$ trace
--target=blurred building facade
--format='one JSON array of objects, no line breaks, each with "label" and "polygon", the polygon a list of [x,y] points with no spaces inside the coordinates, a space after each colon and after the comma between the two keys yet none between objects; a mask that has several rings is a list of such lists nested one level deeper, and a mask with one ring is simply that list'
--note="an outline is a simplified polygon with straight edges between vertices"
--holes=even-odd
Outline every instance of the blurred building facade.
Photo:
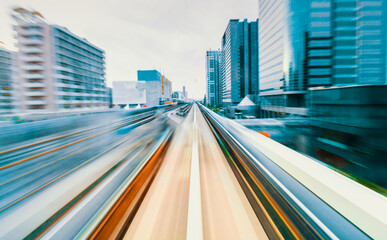
[{"label": "blurred building facade", "polygon": [[297,132],[297,138],[308,155],[316,157],[335,167],[383,186],[386,186],[387,166],[383,160],[387,152],[386,143],[387,125],[387,78],[386,74],[387,62],[387,1],[383,0],[312,0],[308,1],[298,0],[259,0],[259,38],[260,100],[262,117],[280,117],[289,116],[308,117],[306,126],[301,127]]},{"label": "blurred building facade", "polygon": [[173,91],[172,94],[171,99],[173,102],[177,102],[182,103],[186,102],[186,99],[184,95],[183,91]]},{"label": "blurred building facade", "polygon": [[144,107],[150,107],[159,105],[163,105],[166,102],[171,100],[172,90],[172,82],[166,78],[166,77],[156,70],[138,70],[138,81],[117,81],[113,82],[113,104],[117,106],[124,107],[126,106],[133,107],[139,106]]},{"label": "blurred building facade", "polygon": [[138,106],[139,105],[142,107],[147,106],[147,94],[145,84],[144,82],[134,81],[114,81],[113,84],[113,105],[118,106],[122,108],[128,106],[129,108],[133,108]]},{"label": "blurred building facade", "polygon": [[103,109],[108,107],[108,94],[106,86],[105,73],[105,60],[104,51],[89,42],[85,39],[74,34],[64,27],[50,24],[44,19],[40,13],[29,11],[23,8],[15,8],[12,15],[16,22],[15,28],[18,50],[17,57],[18,77],[20,86],[19,90],[20,98],[20,110],[25,111],[47,110],[52,111],[62,110],[95,109]]},{"label": "blurred building facade", "polygon": [[4,47],[1,41],[0,44],[0,114],[11,114],[16,110],[17,106],[17,85],[15,76],[16,72],[15,65],[15,53],[10,51]]},{"label": "blurred building facade", "polygon": [[221,74],[221,51],[219,50],[216,51],[210,50],[206,52],[206,78],[207,88],[206,86],[207,93],[206,95],[208,99],[207,104],[211,105],[212,106],[220,106],[222,102],[222,98],[221,83],[222,79]]},{"label": "blurred building facade", "polygon": [[259,17],[259,53],[260,95],[261,107],[265,114],[268,112],[284,112],[303,115],[306,115],[306,110],[304,98],[305,90],[305,76],[304,68],[305,46],[304,35],[305,25],[309,21],[305,21],[306,12],[305,1],[281,0],[277,1],[263,0],[259,0]]},{"label": "blurred building facade", "polygon": [[185,98],[185,101],[188,101],[189,97],[188,99],[188,91],[186,91],[186,87],[184,85],[183,88],[183,94]]},{"label": "blurred building facade", "polygon": [[254,99],[258,94],[259,90],[258,75],[258,21],[249,22],[245,19],[244,21],[239,21],[239,19],[231,19],[229,22],[221,41],[221,47],[222,95],[222,102],[223,106],[236,106],[246,95],[252,95]]},{"label": "blurred building facade", "polygon": [[[159,71],[155,70],[138,70],[137,72],[138,80],[137,78],[138,81],[151,82],[155,82],[155,89],[157,89],[157,97],[161,98],[160,99],[160,103],[171,98],[172,90],[172,82],[168,79],[162,74]],[[150,82],[149,85],[151,84]]]},{"label": "blurred building facade", "polygon": [[308,98],[308,88],[313,87],[320,87],[374,84],[386,84],[386,1],[381,0],[369,1],[348,0],[344,1],[334,0],[312,0],[307,2],[300,0],[282,0],[276,1],[260,0],[259,43],[260,100],[263,114],[267,117],[278,117],[280,113],[287,115],[294,115],[307,116]]},{"label": "blurred building facade", "polygon": [[112,108],[113,106],[113,98],[112,87],[107,87],[108,103],[109,108]]}]

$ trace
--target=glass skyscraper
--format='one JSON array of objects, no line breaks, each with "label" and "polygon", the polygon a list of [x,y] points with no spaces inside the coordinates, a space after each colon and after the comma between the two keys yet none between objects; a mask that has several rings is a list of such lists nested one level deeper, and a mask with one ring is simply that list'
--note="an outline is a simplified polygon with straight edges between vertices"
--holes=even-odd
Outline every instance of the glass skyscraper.
[{"label": "glass skyscraper", "polygon": [[380,0],[282,0],[275,1],[266,0],[259,0],[259,7],[259,54],[260,96],[262,109],[271,116],[277,116],[281,113],[285,114],[306,115],[306,94],[309,87],[326,86],[341,86],[365,84],[386,84],[386,1]]},{"label": "glass skyscraper", "polygon": [[[304,0],[282,0],[276,1],[264,0],[260,0],[259,5],[259,54],[260,100],[262,109],[271,112],[284,112],[287,110],[295,113],[304,114],[307,109],[297,109],[305,104],[303,98],[305,93],[306,79],[305,63],[306,47],[306,27],[307,22],[305,18],[307,10]],[[290,109],[285,109],[285,107],[290,107]]]},{"label": "glass skyscraper", "polygon": [[221,99],[222,95],[221,88],[221,52],[219,51],[214,51],[210,50],[206,52],[206,68],[207,90],[206,94],[207,98],[207,103],[212,106],[217,106],[221,105]]},{"label": "glass skyscraper", "polygon": [[247,95],[257,95],[259,86],[258,85],[258,20],[254,22],[249,22],[245,20],[241,22],[237,19],[231,19],[222,38],[222,48],[221,52],[222,56],[222,102],[224,106],[231,105],[236,105]]},{"label": "glass skyscraper", "polygon": [[387,3],[385,0],[339,1],[333,1],[334,39],[334,75],[333,84],[337,85],[358,84],[386,84],[386,25]]}]

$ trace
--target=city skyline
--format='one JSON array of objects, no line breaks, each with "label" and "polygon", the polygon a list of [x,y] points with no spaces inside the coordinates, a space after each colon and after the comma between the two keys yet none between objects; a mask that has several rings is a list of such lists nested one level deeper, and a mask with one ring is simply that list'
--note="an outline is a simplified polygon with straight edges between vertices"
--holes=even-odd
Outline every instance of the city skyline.
[{"label": "city skyline", "polygon": [[[184,84],[193,98],[201,98],[205,93],[205,61],[203,49],[215,49],[219,48],[221,37],[230,18],[247,18],[252,20],[257,18],[257,11],[258,5],[257,1],[246,1],[242,2],[233,0],[222,1],[222,6],[226,6],[224,11],[218,11],[219,1],[195,1],[195,3],[182,3],[178,1],[169,1],[161,3],[154,1],[149,1],[138,3],[125,3],[121,1],[114,1],[107,4],[101,3],[97,5],[90,1],[77,2],[73,1],[59,2],[54,5],[46,0],[27,1],[23,0],[15,1],[5,0],[0,3],[0,23],[1,41],[5,42],[8,49],[15,50],[13,39],[12,20],[10,14],[12,7],[20,6],[39,11],[49,22],[64,26],[76,34],[87,39],[106,51],[106,75],[108,86],[112,86],[112,81],[127,81],[136,80],[136,73],[138,69],[156,69],[169,76],[174,83],[174,88],[181,89]],[[69,16],[68,11],[71,11],[71,19]],[[168,9],[179,9],[174,11]]]},{"label": "city skyline", "polygon": [[239,239],[260,240],[283,239],[387,239],[387,77],[387,0],[205,0],[189,1],[167,0],[109,0],[58,1],[40,0],[0,0],[0,239],[123,239],[146,240]]}]

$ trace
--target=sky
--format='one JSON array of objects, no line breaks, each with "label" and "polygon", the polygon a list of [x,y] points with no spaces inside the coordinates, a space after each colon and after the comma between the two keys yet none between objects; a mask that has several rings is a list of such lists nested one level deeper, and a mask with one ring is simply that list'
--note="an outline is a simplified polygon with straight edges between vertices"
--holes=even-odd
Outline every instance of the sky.
[{"label": "sky", "polygon": [[8,49],[15,50],[13,36],[11,12],[12,8],[18,6],[39,11],[49,23],[55,24],[66,27],[75,34],[86,39],[90,42],[104,50],[106,55],[106,73],[107,85],[111,86],[113,81],[137,81],[137,70],[157,69],[172,81],[173,91],[181,90],[184,84],[191,98],[202,98],[205,93],[205,56],[206,50],[220,48],[221,38],[230,19],[243,19],[256,20],[258,16],[258,0],[61,0],[0,0],[0,41],[4,42]]}]

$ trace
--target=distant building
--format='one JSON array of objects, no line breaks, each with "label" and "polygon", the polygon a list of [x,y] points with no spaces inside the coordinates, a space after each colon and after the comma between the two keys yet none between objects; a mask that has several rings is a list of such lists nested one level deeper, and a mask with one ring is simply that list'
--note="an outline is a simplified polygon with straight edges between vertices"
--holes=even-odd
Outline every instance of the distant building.
[{"label": "distant building", "polygon": [[172,93],[172,82],[166,78],[166,77],[156,70],[138,70],[138,81],[117,81],[113,82],[113,104],[123,107],[127,105],[130,107],[134,107],[139,105],[143,107],[145,106],[150,107],[159,105],[163,105],[166,101],[170,101]]},{"label": "distant building", "polygon": [[166,77],[156,70],[138,70],[137,73],[138,77],[138,81],[144,81],[148,82],[149,81],[160,82],[161,90],[161,101],[163,101],[171,98],[172,90],[172,82],[166,78]]},{"label": "distant building", "polygon": [[221,74],[221,50],[215,51],[210,50],[206,52],[206,76],[207,82],[206,80],[207,86],[206,88],[207,92],[208,104],[212,106],[220,106],[222,103],[222,96],[221,83],[222,79]]},{"label": "distant building", "polygon": [[185,90],[185,86],[183,86],[183,90],[181,91],[173,91],[172,94],[172,100],[176,102],[181,102],[181,103],[189,101],[188,100],[188,95],[187,97],[188,92]]},{"label": "distant building", "polygon": [[109,108],[112,108],[113,106],[113,100],[112,89],[111,87],[107,87],[108,103]]},{"label": "distant building", "polygon": [[124,107],[128,106],[131,108],[136,107],[139,105],[143,107],[148,106],[147,103],[147,98],[146,83],[142,82],[134,81],[114,81],[113,84],[113,104],[116,106]]},{"label": "distant building", "polygon": [[308,116],[307,107],[308,88],[315,87],[344,86],[370,84],[386,84],[387,49],[386,30],[387,2],[383,0],[367,1],[348,0],[344,1],[318,0],[305,1],[301,0],[260,0],[259,41],[259,48],[260,100],[263,114],[268,117],[275,117],[291,115]]},{"label": "distant building", "polygon": [[105,79],[105,60],[104,51],[86,40],[70,32],[67,28],[47,23],[40,13],[29,11],[23,8],[15,8],[12,14],[16,22],[15,28],[18,49],[17,60],[17,65],[19,70],[20,96],[20,110],[24,111],[47,110],[55,111],[60,110],[93,109],[100,109],[107,108],[108,102]]},{"label": "distant building", "polygon": [[258,80],[258,20],[253,22],[249,22],[245,19],[242,23],[237,19],[231,19],[222,38],[221,47],[222,45],[221,56],[222,62],[221,66],[222,72],[222,102],[224,106],[231,105],[237,105],[246,95],[252,95],[254,99],[256,99],[259,91]]},{"label": "distant building", "polygon": [[14,112],[17,102],[17,98],[15,72],[14,63],[15,57],[15,53],[12,52],[3,47],[0,41],[0,114],[9,114]]},{"label": "distant building", "polygon": [[172,101],[175,102],[183,102],[181,103],[185,102],[185,98],[183,92],[184,91],[176,91],[172,92]]},{"label": "distant building", "polygon": [[239,104],[235,106],[231,106],[231,107],[227,109],[227,117],[231,118],[232,119],[251,118],[255,118],[260,115],[259,114],[259,106],[252,101],[250,100],[249,96],[246,96]]},{"label": "distant building", "polygon": [[188,100],[188,92],[186,90],[185,86],[183,86],[183,94],[186,101]]}]

